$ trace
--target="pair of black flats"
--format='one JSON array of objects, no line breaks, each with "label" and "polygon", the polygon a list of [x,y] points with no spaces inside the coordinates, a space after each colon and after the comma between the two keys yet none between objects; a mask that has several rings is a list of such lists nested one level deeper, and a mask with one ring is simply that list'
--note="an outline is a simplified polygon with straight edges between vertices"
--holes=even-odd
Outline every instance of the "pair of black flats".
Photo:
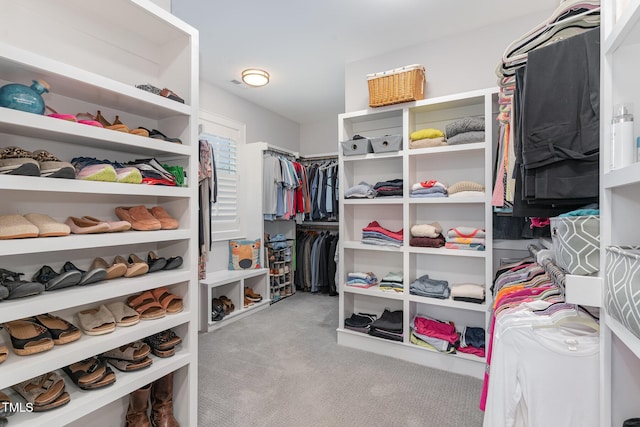
[{"label": "pair of black flats", "polygon": [[72,286],[82,286],[98,282],[106,279],[107,275],[106,269],[99,267],[92,266],[89,270],[83,270],[77,267],[72,262],[68,261],[63,266],[59,273],[55,271],[49,266],[45,265],[38,270],[32,278],[33,281],[38,282],[44,285],[46,291],[50,291],[64,288]]}]

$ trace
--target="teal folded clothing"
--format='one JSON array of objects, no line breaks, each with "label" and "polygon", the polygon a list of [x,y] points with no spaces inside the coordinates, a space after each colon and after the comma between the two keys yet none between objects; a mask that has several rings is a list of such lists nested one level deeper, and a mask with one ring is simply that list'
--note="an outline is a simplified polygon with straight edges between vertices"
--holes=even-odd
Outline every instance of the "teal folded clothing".
[{"label": "teal folded clothing", "polygon": [[382,278],[383,283],[384,282],[393,282],[402,283],[403,281],[403,273],[401,272],[390,272]]},{"label": "teal folded clothing", "polygon": [[599,214],[599,209],[578,209],[573,211],[572,211],[558,215],[560,217],[565,217],[584,216],[590,216],[588,215],[598,216]]}]

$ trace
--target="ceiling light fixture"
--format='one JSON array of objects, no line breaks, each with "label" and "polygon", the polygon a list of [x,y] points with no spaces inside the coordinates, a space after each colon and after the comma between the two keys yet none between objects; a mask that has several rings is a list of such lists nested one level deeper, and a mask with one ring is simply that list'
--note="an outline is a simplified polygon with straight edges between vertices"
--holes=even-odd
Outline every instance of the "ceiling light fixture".
[{"label": "ceiling light fixture", "polygon": [[270,77],[269,73],[261,69],[251,68],[253,69],[246,69],[242,71],[242,81],[246,84],[250,86],[256,87],[260,87],[265,85],[269,83]]}]

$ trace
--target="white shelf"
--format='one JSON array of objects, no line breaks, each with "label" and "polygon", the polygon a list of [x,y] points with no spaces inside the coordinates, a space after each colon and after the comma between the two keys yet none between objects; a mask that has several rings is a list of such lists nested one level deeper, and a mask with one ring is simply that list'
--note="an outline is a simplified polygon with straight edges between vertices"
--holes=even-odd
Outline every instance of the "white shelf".
[{"label": "white shelf", "polygon": [[400,195],[400,197],[376,198],[357,198],[345,199],[344,202],[345,205],[372,205],[391,204],[389,205],[400,204],[400,206],[403,202],[403,199]]},{"label": "white shelf", "polygon": [[[65,379],[66,391],[70,393],[71,401],[66,405],[51,411],[16,414],[9,419],[11,423],[17,423],[21,425],[49,427],[55,425],[65,425],[79,419],[116,400],[128,395],[140,387],[140,384],[148,384],[175,370],[188,365],[192,356],[186,352],[178,350],[175,355],[169,358],[159,358],[151,355],[153,362],[150,367],[135,372],[122,372],[113,368],[116,378],[116,383],[102,389],[88,391],[80,390],[64,373],[58,372]],[[15,392],[9,391],[10,397],[18,396]],[[22,397],[16,397],[13,401],[22,401]]]},{"label": "white shelf", "polygon": [[343,245],[345,249],[354,249],[375,251],[392,252],[402,252],[402,248],[393,246],[380,246],[371,244],[367,244],[357,241],[345,241]]},{"label": "white shelf", "polygon": [[459,309],[482,312],[487,312],[487,307],[486,303],[479,304],[461,301],[456,301],[452,299],[442,299],[426,297],[410,294],[409,295],[409,300],[417,303]]},{"label": "white shelf", "polygon": [[172,187],[157,185],[135,184],[128,184],[113,182],[101,182],[71,179],[65,179],[12,175],[0,175],[0,190],[67,193],[96,194],[107,194],[133,196],[166,197],[187,198],[191,197],[191,192],[188,188],[178,187]]},{"label": "white shelf", "polygon": [[[82,124],[0,107],[0,132],[41,139],[47,141],[54,140],[90,148],[98,148],[103,149],[107,147],[135,155],[143,154],[148,157],[188,156],[192,149],[189,145],[173,143],[169,142]],[[60,153],[53,153],[61,157]],[[132,155],[131,160],[136,160]]]},{"label": "white shelf", "polygon": [[421,365],[472,376],[479,379],[483,379],[485,364],[485,359],[476,356],[459,353],[453,354],[442,353],[431,351],[413,344],[389,340],[346,329],[337,328],[338,340],[338,344],[387,356],[391,353],[397,358]]},{"label": "white shelf", "polygon": [[[115,331],[108,334],[96,336],[83,335],[78,341],[59,346],[47,351],[27,356],[17,356],[11,350],[8,358],[2,365],[3,374],[0,378],[0,389],[9,387],[19,382],[84,359],[105,352],[122,345],[132,342],[173,327],[189,322],[192,313],[186,311],[172,315],[168,315],[163,318],[154,320],[142,320],[136,325],[129,327],[117,327]],[[67,320],[78,326],[75,316]]]},{"label": "white shelf", "polygon": [[[153,248],[183,257],[185,264],[178,270],[157,272],[133,278],[122,278],[80,287],[74,287],[0,303],[0,323],[51,311],[78,326],[75,314],[81,310],[166,285],[183,299],[185,311],[99,336],[82,336],[78,341],[32,356],[17,356],[11,352],[7,361],[0,365],[0,389],[172,327],[178,327],[183,341],[176,356],[165,359],[154,358],[152,367],[133,373],[116,373],[117,383],[102,390],[87,392],[79,390],[68,381],[72,400],[67,406],[46,413],[16,414],[9,422],[21,425],[66,425],[96,412],[120,423],[126,410],[125,397],[132,391],[172,371],[180,392],[174,396],[176,415],[182,425],[197,425],[198,221],[197,175],[198,153],[198,32],[167,11],[147,0],[114,0],[96,13],[96,5],[79,0],[69,0],[55,4],[36,0],[2,3],[7,24],[0,47],[0,82],[29,84],[30,79],[43,79],[52,87],[44,100],[61,113],[76,114],[80,112],[102,110],[109,118],[119,115],[128,125],[159,129],[167,135],[182,138],[183,145],[0,107],[0,130],[7,142],[31,150],[43,148],[65,161],[81,156],[123,161],[155,157],[161,162],[179,163],[187,173],[187,187],[179,188],[19,176],[0,176],[0,198],[3,202],[3,213],[43,212],[63,221],[70,215],[81,216],[89,205],[96,216],[113,215],[113,207],[144,203],[161,206],[172,213],[179,212],[180,228],[176,230],[141,231],[0,241],[0,261],[15,271],[33,271],[36,266],[59,262],[67,251],[105,257],[116,246],[129,247],[134,253]],[[135,88],[135,84],[148,84],[173,90],[186,100],[184,104]],[[31,23],[29,36],[21,36],[17,30],[27,21]],[[9,336],[2,332],[5,343]]]},{"label": "white shelf", "polygon": [[247,278],[268,274],[268,269],[264,268],[259,269],[245,270],[225,270],[208,273],[205,279],[201,279],[200,283],[206,286],[215,287],[237,281],[240,281]]},{"label": "white shelf", "polygon": [[636,357],[640,359],[640,339],[634,335],[623,325],[620,322],[608,315],[605,318],[607,326],[615,336],[619,339],[634,353]]},{"label": "white shelf", "polygon": [[613,170],[608,173],[605,173],[602,181],[605,189],[613,189],[625,186],[640,184],[640,162],[636,162],[624,168]]},{"label": "white shelf", "polygon": [[453,256],[463,257],[486,258],[488,251],[458,250],[452,249],[448,249],[443,247],[439,248],[435,248],[417,247],[410,246],[406,248],[409,253],[424,254],[434,255]]},{"label": "white shelf", "polygon": [[383,159],[387,159],[391,158],[393,159],[402,157],[402,151],[398,151],[396,152],[372,153],[361,155],[343,156],[343,160],[346,162],[366,160]]},{"label": "white shelf", "polygon": [[47,291],[39,295],[0,302],[0,323],[20,318],[33,316],[38,314],[63,310],[77,306],[94,303],[116,297],[134,294],[147,290],[175,284],[188,281],[191,277],[190,272],[180,269],[167,271],[159,271],[132,278],[121,278],[104,281],[84,286],[75,286],[53,291]]},{"label": "white shelf", "polygon": [[[428,271],[431,264],[448,280],[460,279],[469,275],[482,278],[486,295],[490,295],[489,285],[492,281],[493,260],[491,247],[492,225],[491,196],[489,192],[473,197],[411,198],[405,184],[425,179],[425,175],[436,173],[439,179],[448,182],[456,182],[465,179],[482,183],[488,189],[492,187],[493,141],[495,134],[495,115],[498,110],[497,89],[485,89],[376,109],[340,114],[339,119],[339,139],[357,134],[366,135],[402,134],[405,140],[404,149],[390,157],[379,154],[360,156],[339,156],[341,182],[374,182],[379,178],[401,177],[405,183],[404,197],[381,201],[377,199],[362,200],[344,199],[344,188],[341,188],[341,210],[346,213],[341,229],[348,239],[340,242],[340,256],[339,278],[346,281],[348,271],[403,271],[406,286],[402,293],[380,292],[379,287],[365,288],[341,286],[339,316],[341,328],[346,317],[359,311],[380,314],[386,307],[403,308],[403,325],[406,334],[410,331],[408,321],[417,308],[428,309],[445,320],[463,321],[469,319],[476,325],[488,324],[490,302],[479,304],[411,295],[406,287],[410,277],[418,277]],[[368,245],[358,240],[360,227],[368,222],[376,211],[382,220],[403,224],[406,233],[410,225],[439,218],[447,228],[462,225],[486,228],[488,242],[485,251],[414,247],[410,246],[407,234],[401,247]],[[404,344],[338,328],[338,343],[449,371],[481,378],[484,372],[484,359],[472,355],[435,353],[409,343],[407,335]],[[428,128],[443,129],[461,117],[484,117],[487,140],[483,142],[414,149],[408,148],[407,136],[412,131]]]},{"label": "white shelf", "polygon": [[475,151],[484,150],[487,146],[486,142],[481,142],[477,143],[461,144],[456,145],[446,146],[432,147],[416,149],[408,149],[409,156],[424,156],[436,154],[456,153],[468,151]]},{"label": "white shelf", "polygon": [[426,198],[408,198],[410,204],[479,204],[486,203],[486,197],[457,197],[448,197]]},{"label": "white shelf", "polygon": [[341,286],[341,288],[344,292],[363,295],[399,300],[403,300],[404,298],[403,293],[392,291],[394,292],[388,291],[390,292],[384,291],[379,289],[379,285],[374,286],[367,288],[362,288],[351,286],[345,285]]},{"label": "white shelf", "polygon": [[0,256],[13,255],[17,253],[27,254],[32,253],[41,253],[90,248],[107,247],[145,243],[161,242],[190,239],[191,230],[176,230],[140,231],[130,231],[114,233],[79,235],[71,234],[67,236],[55,237],[4,240],[0,241]]},{"label": "white shelf", "polygon": [[603,278],[599,277],[592,277],[566,274],[565,277],[565,298],[567,303],[576,304],[594,307],[602,307],[602,302]]},{"label": "white shelf", "polygon": [[21,81],[26,75],[33,80],[42,79],[51,85],[51,92],[90,103],[155,119],[161,119],[179,115],[188,116],[192,110],[190,106],[139,89],[132,85],[128,85],[82,69],[5,44],[0,42],[0,66],[3,70],[3,76],[14,81]]},{"label": "white shelf", "polygon": [[[221,320],[216,322],[209,320],[208,324],[208,333],[221,328],[231,323],[241,319],[249,315],[254,314],[260,311],[269,307],[271,300],[267,298],[263,298],[263,301],[258,302],[253,305],[246,308],[242,307],[239,310],[238,308],[228,315],[227,315]],[[210,320],[210,312],[209,314],[209,318]]]},{"label": "white shelf", "polygon": [[634,44],[640,42],[640,27],[638,24],[640,20],[640,0],[631,0],[622,14],[619,21],[614,24],[611,32],[604,41],[603,46],[604,47],[603,54],[611,54],[621,46],[629,44]]}]

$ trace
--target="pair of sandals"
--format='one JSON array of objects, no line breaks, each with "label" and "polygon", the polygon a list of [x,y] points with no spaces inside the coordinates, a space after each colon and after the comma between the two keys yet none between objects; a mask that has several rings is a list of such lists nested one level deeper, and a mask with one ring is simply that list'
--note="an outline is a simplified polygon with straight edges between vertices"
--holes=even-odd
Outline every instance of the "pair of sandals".
[{"label": "pair of sandals", "polygon": [[175,355],[175,347],[182,342],[182,339],[178,336],[170,329],[168,329],[145,338],[144,341],[151,349],[152,353],[157,356],[163,358],[170,357]]},{"label": "pair of sandals", "polygon": [[59,317],[46,313],[32,317],[8,322],[2,325],[9,333],[13,349],[16,354],[22,356],[30,355],[50,350],[55,345],[63,345],[78,340],[81,334],[78,328],[69,322]]},{"label": "pair of sandals", "polygon": [[65,391],[65,383],[63,378],[56,372],[50,372],[14,385],[13,384],[12,389],[22,396],[27,402],[33,405],[33,412],[40,412],[54,409],[69,403],[70,399],[69,393]]},{"label": "pair of sandals", "polygon": [[158,319],[163,317],[167,314],[175,314],[181,312],[184,307],[182,298],[172,293],[165,287],[155,289],[146,291],[138,295],[132,296],[127,299],[127,304],[139,314],[141,319],[150,320]]},{"label": "pair of sandals", "polygon": [[84,390],[94,390],[106,387],[116,382],[116,377],[114,372],[107,364],[105,360],[99,357],[94,356],[80,361],[64,367],[62,369],[77,386]]},{"label": "pair of sandals", "polygon": [[117,301],[105,305],[101,305],[97,308],[82,311],[77,314],[81,328],[85,334],[93,336],[101,335],[113,332],[117,327],[126,327],[135,325],[140,322],[140,317],[138,313],[123,302]]},{"label": "pair of sandals", "polygon": [[151,347],[147,344],[141,341],[136,341],[113,349],[102,354],[102,357],[106,359],[108,363],[112,365],[122,372],[130,372],[135,371],[149,367],[152,363],[152,359],[148,356],[151,352]]},{"label": "pair of sandals", "polygon": [[23,280],[19,277],[25,275],[22,273],[15,272],[0,268],[0,301],[7,299],[14,299],[37,295],[45,291],[45,286],[40,283],[31,281]]},{"label": "pair of sandals", "polygon": [[212,299],[212,311],[211,315],[212,321],[219,321],[223,319],[227,315],[228,315],[235,310],[235,306],[229,298],[225,296],[219,296],[221,297]]}]

